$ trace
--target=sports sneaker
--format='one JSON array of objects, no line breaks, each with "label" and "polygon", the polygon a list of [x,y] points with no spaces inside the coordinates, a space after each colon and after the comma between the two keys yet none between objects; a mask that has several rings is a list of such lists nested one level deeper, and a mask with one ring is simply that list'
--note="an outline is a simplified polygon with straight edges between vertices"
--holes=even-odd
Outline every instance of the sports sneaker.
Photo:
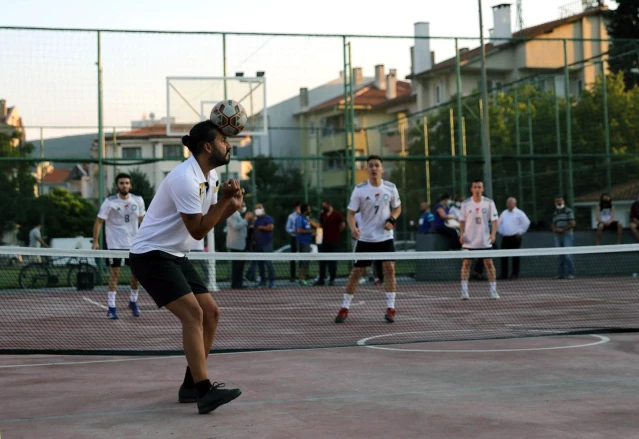
[{"label": "sports sneaker", "polygon": [[222,383],[213,382],[208,392],[205,396],[197,399],[198,413],[203,414],[210,413],[220,406],[230,402],[240,396],[242,392],[240,389],[221,389],[226,385]]},{"label": "sports sneaker", "polygon": [[118,313],[117,315],[116,308],[114,307],[108,307],[107,317],[114,320],[119,318]]},{"label": "sports sneaker", "polygon": [[392,323],[395,321],[395,309],[391,308],[387,308],[387,309],[386,313],[384,317],[387,322]]},{"label": "sports sneaker", "polygon": [[500,297],[497,291],[495,290],[490,292],[490,298],[495,300],[500,299]]},{"label": "sports sneaker", "polygon": [[462,300],[467,300],[469,299],[469,295],[468,290],[462,290],[461,297]]},{"label": "sports sneaker", "polygon": [[302,286],[308,286],[309,284],[309,282],[305,280],[299,280],[299,285]]},{"label": "sports sneaker", "polygon": [[348,316],[348,309],[346,308],[341,308],[336,318],[335,319],[335,323],[343,323]]},{"label": "sports sneaker", "polygon": [[131,310],[132,314],[134,317],[138,317],[140,316],[140,312],[138,307],[137,302],[130,302],[129,305],[129,309]]},{"label": "sports sneaker", "polygon": [[275,286],[275,285],[274,281],[269,281],[268,284],[268,288],[274,288]]},{"label": "sports sneaker", "polygon": [[178,394],[178,401],[181,403],[193,403],[197,402],[197,391],[195,387],[188,388],[181,384]]}]

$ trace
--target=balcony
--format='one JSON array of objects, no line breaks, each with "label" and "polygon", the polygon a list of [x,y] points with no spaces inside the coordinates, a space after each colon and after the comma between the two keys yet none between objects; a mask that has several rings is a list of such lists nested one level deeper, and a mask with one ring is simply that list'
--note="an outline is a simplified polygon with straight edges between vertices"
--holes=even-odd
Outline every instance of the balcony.
[{"label": "balcony", "polygon": [[[335,151],[344,150],[346,146],[346,140],[344,132],[336,132],[336,133],[327,135],[320,137],[320,151],[323,153]],[[356,131],[354,139],[356,149],[367,151],[366,136],[365,131]]]}]

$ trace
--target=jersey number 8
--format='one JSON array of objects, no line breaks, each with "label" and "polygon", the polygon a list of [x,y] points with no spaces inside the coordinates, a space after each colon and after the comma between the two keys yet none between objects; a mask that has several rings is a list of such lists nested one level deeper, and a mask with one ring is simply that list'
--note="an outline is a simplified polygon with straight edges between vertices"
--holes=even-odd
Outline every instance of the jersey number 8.
[{"label": "jersey number 8", "polygon": [[129,214],[125,214],[124,219],[126,223],[130,222],[130,219]]}]

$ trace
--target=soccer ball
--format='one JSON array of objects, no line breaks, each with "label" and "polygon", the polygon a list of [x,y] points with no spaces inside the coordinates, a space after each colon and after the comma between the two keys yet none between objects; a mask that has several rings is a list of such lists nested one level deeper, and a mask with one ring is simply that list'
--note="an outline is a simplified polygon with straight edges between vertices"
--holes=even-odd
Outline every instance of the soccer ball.
[{"label": "soccer ball", "polygon": [[226,136],[236,136],[245,128],[248,118],[244,108],[238,101],[227,99],[216,104],[211,112],[210,121],[217,125]]}]

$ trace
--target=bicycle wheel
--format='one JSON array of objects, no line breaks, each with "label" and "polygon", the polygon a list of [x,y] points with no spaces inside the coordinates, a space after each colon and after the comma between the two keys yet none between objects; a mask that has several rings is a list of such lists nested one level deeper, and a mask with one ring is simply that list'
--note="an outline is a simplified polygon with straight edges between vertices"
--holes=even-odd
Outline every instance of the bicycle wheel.
[{"label": "bicycle wheel", "polygon": [[69,268],[68,276],[67,280],[69,285],[73,287],[78,287],[78,275],[81,273],[91,273],[93,278],[93,285],[97,284],[98,278],[98,271],[94,266],[87,263],[80,263]]},{"label": "bicycle wheel", "polygon": [[39,288],[43,288],[48,285],[49,277],[49,271],[47,267],[38,263],[31,263],[20,270],[19,277],[19,281],[20,287],[26,289]]}]

